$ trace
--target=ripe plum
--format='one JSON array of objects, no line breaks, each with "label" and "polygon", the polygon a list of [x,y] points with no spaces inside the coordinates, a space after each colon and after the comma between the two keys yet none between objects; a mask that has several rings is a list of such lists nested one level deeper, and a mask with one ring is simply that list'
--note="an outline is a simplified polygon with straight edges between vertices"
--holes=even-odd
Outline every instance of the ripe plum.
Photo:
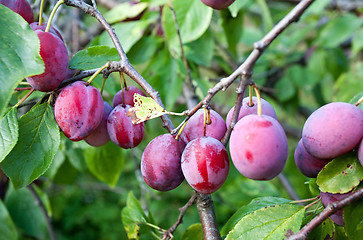
[{"label": "ripe plum", "polygon": [[232,161],[239,172],[248,178],[256,180],[269,180],[281,173],[286,162],[288,154],[288,146],[286,134],[277,120],[269,116],[263,115],[248,115],[238,121],[231,134],[229,147]]},{"label": "ripe plum", "polygon": [[363,136],[363,111],[357,107],[351,104],[342,102],[334,102],[325,105],[313,112],[305,122],[302,133],[302,140],[306,151],[316,158],[325,159],[332,159],[350,151],[360,142]]},{"label": "ripe plum", "polygon": [[95,130],[93,131],[84,139],[89,145],[97,147],[104,145],[111,140],[108,134],[107,127],[107,121],[108,117],[112,110],[112,108],[110,104],[106,102],[104,102],[104,109],[103,116],[101,122]]},{"label": "ripe plum", "polygon": [[107,129],[111,140],[116,144],[121,147],[126,149],[135,147],[140,144],[144,136],[144,123],[137,124],[133,125],[131,118],[126,115],[131,105],[125,105],[125,108],[121,105],[117,105],[112,111],[109,116],[107,122]]},{"label": "ripe plum", "polygon": [[78,80],[77,82],[70,84],[61,91],[56,101],[54,108],[55,118],[59,126],[67,138],[73,141],[79,141],[87,137],[92,131],[96,129],[101,122],[104,110],[104,104],[100,93],[94,86],[86,86],[84,82]]},{"label": "ripe plum", "polygon": [[152,188],[159,191],[168,191],[173,189],[180,185],[184,179],[184,177],[181,168],[181,159],[182,153],[185,147],[185,143],[183,141],[179,141],[175,140],[173,136],[169,134],[165,134],[159,136],[155,138],[148,144],[143,153],[141,160],[141,172],[144,179],[147,184]]},{"label": "ripe plum", "polygon": [[33,22],[34,21],[34,17],[32,9],[28,1],[26,0],[0,0],[0,4],[1,4],[7,7],[13,11],[17,13],[23,17],[29,24]]},{"label": "ripe plum", "polygon": [[227,151],[222,143],[214,138],[210,137],[202,137],[193,140],[187,144],[182,155],[181,167],[186,180],[193,189],[204,194],[210,194],[218,190],[223,184],[228,176],[229,166],[229,161]]},{"label": "ripe plum", "polygon": [[[340,201],[349,196],[352,192],[350,192],[343,194],[336,194],[325,192],[321,192],[320,194],[322,203],[324,207],[327,207],[328,204],[336,201]],[[337,224],[341,226],[344,226],[343,215],[343,209],[340,209],[334,214],[330,216],[331,220],[335,222]]]},{"label": "ripe plum", "polygon": [[232,4],[235,0],[201,0],[204,4],[208,6],[218,10],[225,9]]},{"label": "ripe plum", "polygon": [[[39,22],[33,22],[30,24],[29,25],[33,31],[37,30],[41,30],[41,31],[45,32],[47,24],[46,23],[42,23],[42,25],[39,25]],[[49,32],[53,34],[58,37],[63,41],[63,39],[60,33],[55,28],[51,26],[49,30]]]},{"label": "ripe plum", "polygon": [[[143,96],[146,96],[144,92],[139,88],[135,86],[128,86],[128,88],[127,92],[125,88],[123,88],[124,94],[124,98],[125,102],[124,104],[129,105],[132,107],[134,106],[134,101],[133,101],[135,93],[137,93]],[[120,104],[123,104],[123,100],[122,95],[122,89],[115,94],[115,95],[113,99],[113,106],[115,107]]]},{"label": "ripe plum", "polygon": [[[204,109],[199,109],[189,120],[186,125],[181,135],[181,139],[186,143],[187,143],[195,139],[203,136],[204,126],[203,128],[204,118]],[[212,137],[218,140],[221,140],[227,131],[227,127],[225,122],[221,116],[214,110],[210,110],[210,117],[211,123],[206,126],[206,136]]]}]

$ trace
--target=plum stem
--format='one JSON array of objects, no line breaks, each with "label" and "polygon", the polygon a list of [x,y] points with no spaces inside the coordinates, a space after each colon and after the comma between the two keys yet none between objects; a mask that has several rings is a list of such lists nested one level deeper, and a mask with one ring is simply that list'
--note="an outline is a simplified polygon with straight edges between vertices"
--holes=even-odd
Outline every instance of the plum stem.
[{"label": "plum stem", "polygon": [[255,91],[257,98],[257,112],[258,116],[261,116],[262,112],[261,99],[260,93],[255,83],[253,86],[253,87]]},{"label": "plum stem", "polygon": [[125,100],[125,95],[124,91],[127,91],[128,90],[127,87],[125,78],[122,72],[119,72],[120,78],[121,90],[122,102],[122,106],[125,107],[126,107]]},{"label": "plum stem", "polygon": [[103,80],[100,92],[101,96],[103,94],[104,86],[107,78],[105,77],[103,77]]},{"label": "plum stem", "polygon": [[175,138],[177,140],[179,140],[180,136],[186,125],[189,119],[185,120],[184,120],[182,124],[183,124],[178,132],[178,133]]},{"label": "plum stem", "polygon": [[357,106],[363,102],[363,95],[355,104],[355,106]]},{"label": "plum stem", "polygon": [[253,93],[252,90],[253,92],[252,87],[253,86],[249,85],[249,107],[252,107],[254,105],[253,102],[253,98],[252,97]]},{"label": "plum stem", "polygon": [[91,77],[86,83],[87,87],[90,83],[91,85],[91,83],[100,72],[102,72],[102,71],[110,66],[110,62],[107,62],[107,63],[98,69]]},{"label": "plum stem", "polygon": [[39,17],[39,26],[43,25],[42,24],[43,18],[42,18],[44,6],[45,0],[41,0],[40,6]]},{"label": "plum stem", "polygon": [[64,0],[59,0],[56,4],[52,10],[52,11],[48,20],[47,26],[46,27],[45,32],[49,32],[51,25],[51,23],[59,6],[64,3]]}]

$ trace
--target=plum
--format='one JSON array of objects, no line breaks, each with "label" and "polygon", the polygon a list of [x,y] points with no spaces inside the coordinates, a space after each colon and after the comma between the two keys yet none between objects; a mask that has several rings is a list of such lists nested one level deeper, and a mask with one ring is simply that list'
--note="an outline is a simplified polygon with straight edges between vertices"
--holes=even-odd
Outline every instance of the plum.
[{"label": "plum", "polygon": [[0,0],[0,4],[1,4],[7,7],[13,11],[17,13],[23,17],[29,24],[33,22],[34,21],[34,17],[32,9],[28,1],[26,0]]},{"label": "plum", "polygon": [[107,129],[111,140],[117,145],[125,149],[133,148],[140,144],[144,136],[144,123],[137,124],[133,125],[131,118],[126,115],[131,105],[125,105],[125,108],[121,105],[117,105],[112,111],[109,116],[107,122]]},{"label": "plum", "polygon": [[357,107],[351,104],[342,102],[334,102],[325,105],[313,112],[305,122],[302,133],[302,140],[306,151],[316,158],[325,159],[332,159],[350,151],[360,142],[363,136],[363,111]]},{"label": "plum", "polygon": [[218,10],[225,9],[232,4],[235,0],[201,0],[204,4],[208,6]]},{"label": "plum", "polygon": [[[137,93],[143,96],[146,96],[144,92],[139,88],[134,86],[127,86],[128,90],[127,90],[124,88],[123,87],[124,97],[125,103],[124,104],[129,105],[132,107],[134,106],[134,101],[133,101],[135,93]],[[115,107],[120,104],[123,104],[123,100],[122,95],[122,89],[115,94],[115,95],[113,99],[113,106]]]},{"label": "plum", "polygon": [[67,138],[73,141],[79,141],[85,138],[93,131],[97,128],[100,123],[101,123],[104,111],[104,104],[100,92],[94,86],[87,86],[83,81],[77,81],[65,87],[60,93],[56,101],[54,108],[55,118],[59,126]]},{"label": "plum", "polygon": [[104,102],[104,110],[102,120],[98,127],[93,131],[84,139],[89,145],[97,147],[105,145],[106,143],[110,141],[110,138],[108,134],[107,127],[107,121],[108,117],[112,110],[112,108],[110,104],[106,102]]},{"label": "plum", "polygon": [[[242,102],[242,105],[238,116],[237,121],[244,117],[245,116],[252,114],[257,114],[257,97],[252,97],[253,106],[249,106],[250,97],[245,97]],[[276,119],[277,119],[277,116],[275,111],[271,104],[267,101],[261,98],[261,104],[262,114],[270,116]],[[226,118],[226,122],[228,126],[229,125],[231,121],[234,109],[234,107],[232,107],[228,113]]]},{"label": "plum", "polygon": [[39,75],[28,77],[26,79],[31,86],[35,89],[42,92],[47,92],[55,90],[60,84],[64,80],[65,80],[68,74],[68,68],[69,64],[68,53],[63,41],[58,37],[52,33],[39,30],[35,30],[35,32],[39,38],[40,42],[40,54],[44,62],[45,68],[45,72]]},{"label": "plum", "polygon": [[[328,204],[336,201],[340,201],[349,196],[353,192],[349,192],[344,194],[336,194],[325,192],[321,192],[320,195],[322,203],[324,207],[327,207]],[[344,226],[343,215],[343,208],[342,208],[332,215],[330,217],[332,221],[341,226]]]},{"label": "plum", "polygon": [[331,159],[322,159],[316,158],[310,155],[305,149],[301,139],[300,140],[295,150],[294,156],[295,162],[295,163],[300,172],[306,176],[310,178],[316,178],[318,174],[321,170]]},{"label": "plum", "polygon": [[159,191],[168,191],[173,189],[179,186],[183,182],[184,178],[181,168],[181,157],[185,146],[184,142],[175,140],[173,136],[169,134],[165,134],[159,136],[155,138],[148,144],[143,153],[141,160],[141,172],[144,179],[147,184],[152,188]]},{"label": "plum", "polygon": [[358,156],[358,158],[362,166],[363,166],[363,138],[357,148]]},{"label": "plum", "polygon": [[237,122],[231,134],[229,147],[232,161],[239,172],[248,178],[256,180],[269,180],[281,173],[286,162],[288,154],[288,146],[286,134],[277,120],[269,116],[263,115],[248,115]]},{"label": "plum", "polygon": [[227,152],[223,144],[215,138],[209,137],[201,137],[193,140],[187,144],[182,155],[181,165],[182,171],[186,180],[192,188],[201,193],[206,194],[210,194],[218,190],[223,184],[228,176],[229,166],[229,161]]},{"label": "plum", "polygon": [[[33,22],[30,24],[29,25],[33,31],[37,30],[41,30],[41,31],[45,32],[47,24],[46,23],[42,23],[42,25],[39,25],[39,22]],[[51,26],[49,30],[49,32],[53,34],[58,37],[63,41],[63,39],[60,33],[55,28]]]},{"label": "plum", "polygon": [[[186,143],[187,143],[195,139],[203,136],[204,126],[203,127],[204,121],[204,109],[199,109],[188,121],[181,135],[181,139]],[[214,110],[210,110],[210,117],[211,123],[206,126],[206,136],[212,137],[218,140],[221,140],[227,131],[227,127],[225,122],[223,118]]]}]

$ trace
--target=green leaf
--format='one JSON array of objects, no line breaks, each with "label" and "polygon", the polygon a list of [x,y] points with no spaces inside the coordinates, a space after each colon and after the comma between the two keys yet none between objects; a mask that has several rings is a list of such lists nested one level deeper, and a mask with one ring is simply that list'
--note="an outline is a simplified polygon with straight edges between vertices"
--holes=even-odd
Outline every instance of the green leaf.
[{"label": "green leaf", "polygon": [[143,210],[140,203],[135,197],[132,192],[129,192],[127,199],[126,207],[123,208],[121,214],[122,222],[124,226],[127,233],[129,239],[139,239],[139,233],[140,227],[139,223],[147,223],[148,219]]},{"label": "green leaf", "polygon": [[297,232],[300,228],[305,212],[305,208],[301,206],[297,205],[289,204],[281,204],[283,205],[272,206],[260,209],[244,217],[238,222],[233,230],[227,235],[226,239],[234,239],[232,240],[241,239],[245,240],[252,239],[250,240],[261,239],[282,239],[291,235]]},{"label": "green leaf", "polygon": [[320,194],[319,186],[316,183],[316,178],[311,178],[307,183],[309,187],[309,189],[312,194],[312,195],[316,196]]},{"label": "green leaf", "polygon": [[191,225],[190,225],[186,231],[183,234],[181,239],[184,240],[192,240],[203,239],[203,232],[202,225],[199,223]]},{"label": "green leaf", "polygon": [[232,215],[232,216],[223,227],[221,231],[221,235],[224,236],[228,234],[241,220],[245,216],[255,212],[255,211],[265,207],[282,204],[291,202],[290,201],[290,200],[282,198],[274,197],[260,197],[262,198],[257,198],[252,200],[248,205],[243,206]]},{"label": "green leaf", "polygon": [[36,179],[46,171],[58,150],[60,142],[59,128],[54,118],[53,110],[47,102],[34,107],[26,114],[21,117],[19,121],[19,138],[17,143],[13,149],[2,163],[2,168],[4,172],[11,180],[16,189],[26,186]]},{"label": "green leaf", "polygon": [[32,31],[28,24],[20,15],[15,13],[8,8],[0,4],[0,32],[4,34],[0,34],[0,104],[0,116],[3,116],[4,110],[8,103],[14,89],[23,78],[30,76],[40,74],[44,71],[44,64],[39,54],[40,48],[39,38],[37,36],[34,31]]},{"label": "green leaf", "polygon": [[4,204],[0,198],[0,240],[16,240],[18,239],[17,232],[16,228]]},{"label": "green leaf", "polygon": [[110,24],[124,20],[128,18],[132,18],[137,16],[143,12],[147,7],[149,3],[141,2],[136,4],[128,3],[130,2],[125,2],[119,4],[106,13],[104,16],[107,22]]},{"label": "green leaf", "polygon": [[[178,24],[182,41],[183,44],[194,41],[200,37],[207,29],[211,21],[213,11],[212,8],[205,6],[201,1],[189,0],[182,1],[172,0],[172,3],[175,11]],[[177,32],[173,18],[172,12],[169,6],[164,6],[162,14],[162,26],[172,55],[178,58],[180,55],[180,46],[178,38]]]},{"label": "green leaf", "polygon": [[74,57],[70,60],[69,67],[71,69],[77,69],[84,70],[98,68],[102,66],[108,61],[117,61],[121,60],[117,52],[116,48],[112,48],[107,46],[94,46],[80,51],[75,54]]},{"label": "green leaf", "polygon": [[17,109],[15,108],[7,112],[3,119],[0,119],[0,164],[5,157],[6,157],[16,144],[18,139],[18,126],[17,113]]},{"label": "green leaf", "polygon": [[[358,102],[359,99],[363,97],[363,91],[359,93],[354,96],[349,102],[350,103],[354,105],[354,104]],[[357,106],[363,111],[363,103],[362,103]]]},{"label": "green leaf", "polygon": [[231,5],[227,8],[230,10],[232,17],[236,17],[237,16],[239,11],[247,9],[249,7],[254,4],[254,0],[245,0],[243,1],[236,1]]},{"label": "green leaf", "polygon": [[44,239],[47,237],[46,224],[46,220],[39,206],[36,202],[30,191],[26,188],[14,190],[11,186],[6,194],[5,203],[10,215],[18,229],[19,229],[26,235],[31,236],[37,239]]},{"label": "green leaf", "polygon": [[348,153],[337,158],[328,163],[320,172],[317,177],[317,181],[316,182],[319,187],[320,191],[324,192],[337,193],[343,194],[348,192],[358,185],[363,178],[363,168],[357,158],[357,155],[353,153]]},{"label": "green leaf", "polygon": [[308,236],[308,239],[317,240],[323,240],[334,239],[335,231],[335,225],[333,221],[329,218],[328,218],[320,224],[315,228],[313,230]]},{"label": "green leaf", "polygon": [[361,199],[357,201],[356,201],[345,207],[343,212],[344,226],[345,229],[349,239],[352,240],[358,240],[362,239],[363,229],[363,200]]},{"label": "green leaf", "polygon": [[284,76],[277,82],[275,86],[276,92],[276,97],[282,102],[288,101],[294,97],[296,93],[296,89],[294,85],[290,79],[291,77],[292,72],[288,71],[286,75]]},{"label": "green leaf", "polygon": [[97,178],[113,187],[117,182],[122,171],[124,163],[124,159],[122,149],[114,144],[111,140],[110,142],[105,145],[101,147],[93,148],[88,149],[85,153],[85,157],[88,167],[92,174],[94,174]]},{"label": "green leaf", "polygon": [[220,12],[222,20],[222,25],[226,38],[227,38],[228,48],[235,58],[237,57],[237,45],[239,42],[242,36],[243,30],[244,15],[242,11],[238,13],[237,17],[232,17],[232,16],[228,10],[224,10]]},{"label": "green leaf", "polygon": [[159,44],[159,40],[153,36],[144,36],[146,37],[142,37],[136,44],[135,43],[128,53],[128,57],[131,63],[134,64],[138,64],[146,62],[153,58],[154,55],[157,50]]},{"label": "green leaf", "polygon": [[363,40],[362,42],[363,36],[363,28],[360,28],[356,33],[353,38],[352,43],[352,54],[355,55],[359,53],[363,48]]},{"label": "green leaf", "polygon": [[[198,65],[202,65],[208,67],[210,67],[212,61],[214,50],[215,43],[214,42],[212,34],[210,31],[206,31],[202,36],[195,41],[185,44],[184,47],[185,55],[187,59],[192,61],[198,64]],[[185,68],[184,65],[183,68]]]}]

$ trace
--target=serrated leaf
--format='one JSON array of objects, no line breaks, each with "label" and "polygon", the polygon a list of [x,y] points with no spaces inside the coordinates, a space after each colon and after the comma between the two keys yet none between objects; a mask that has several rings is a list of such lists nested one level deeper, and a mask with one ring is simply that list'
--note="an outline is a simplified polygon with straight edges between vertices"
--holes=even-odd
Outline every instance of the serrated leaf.
[{"label": "serrated leaf", "polygon": [[342,194],[348,192],[358,185],[363,178],[363,168],[357,158],[356,154],[350,153],[341,156],[333,160],[326,165],[318,174],[316,182],[321,192],[338,193]]},{"label": "serrated leaf", "polygon": [[149,3],[141,2],[134,4],[129,2],[125,2],[119,4],[106,13],[104,16],[107,22],[110,24],[124,20],[128,18],[132,18],[137,16],[143,12],[147,7]]},{"label": "serrated leaf", "polygon": [[70,69],[76,69],[85,70],[89,69],[98,68],[105,64],[108,61],[117,61],[121,60],[117,52],[116,48],[112,48],[107,46],[94,46],[86,49],[84,49],[76,53],[70,61],[69,66]]},{"label": "serrated leaf", "polygon": [[362,239],[363,231],[363,200],[361,199],[357,201],[356,201],[345,207],[344,208],[343,212],[344,226],[347,235],[350,240],[358,240]]},{"label": "serrated leaf", "polygon": [[102,181],[106,182],[108,184],[112,187],[116,184],[122,171],[124,163],[124,159],[122,149],[114,144],[111,140],[110,142],[105,145],[101,147],[94,148],[94,147],[90,148],[85,151],[85,159],[88,167],[92,174]]},{"label": "serrated leaf", "polygon": [[329,218],[328,218],[320,224],[315,228],[313,230],[308,236],[308,239],[315,240],[332,240],[334,239],[335,231],[335,225],[333,221]]},{"label": "serrated leaf", "polygon": [[5,206],[1,200],[0,198],[0,240],[17,240],[18,238],[17,231],[15,226]]},{"label": "serrated leaf", "polygon": [[196,240],[203,239],[203,232],[202,225],[199,223],[191,225],[190,225],[186,231],[183,234],[181,239],[184,240]]},{"label": "serrated leaf", "polygon": [[3,119],[0,119],[0,163],[2,162],[5,157],[6,157],[16,144],[18,139],[18,126],[17,113],[17,109],[15,108],[7,112]]},{"label": "serrated leaf", "polygon": [[244,217],[240,220],[232,231],[227,235],[226,239],[234,239],[232,240],[241,239],[245,240],[252,239],[250,240],[260,239],[258,240],[266,239],[270,239],[272,240],[285,238],[297,232],[300,228],[305,212],[305,208],[299,205],[287,204],[281,204],[283,205],[272,206],[260,209]]},{"label": "serrated leaf", "polygon": [[0,104],[0,116],[3,116],[4,110],[8,103],[14,89],[23,78],[30,76],[40,74],[44,71],[44,64],[39,54],[40,46],[39,39],[33,30],[32,31],[28,24],[22,17],[0,3],[0,32],[4,34],[0,34]]},{"label": "serrated leaf", "polygon": [[4,172],[11,180],[16,189],[26,186],[36,179],[46,171],[58,150],[60,142],[59,128],[54,118],[53,110],[47,102],[34,107],[26,114],[21,117],[19,121],[19,138],[17,143],[10,153],[3,161],[1,165]]},{"label": "serrated leaf", "polygon": [[260,197],[262,198],[257,198],[252,200],[248,205],[243,206],[235,212],[232,216],[223,227],[221,231],[221,235],[224,236],[228,234],[242,218],[249,214],[250,214],[261,208],[270,206],[277,205],[290,202],[290,200],[282,198],[274,197]]}]

